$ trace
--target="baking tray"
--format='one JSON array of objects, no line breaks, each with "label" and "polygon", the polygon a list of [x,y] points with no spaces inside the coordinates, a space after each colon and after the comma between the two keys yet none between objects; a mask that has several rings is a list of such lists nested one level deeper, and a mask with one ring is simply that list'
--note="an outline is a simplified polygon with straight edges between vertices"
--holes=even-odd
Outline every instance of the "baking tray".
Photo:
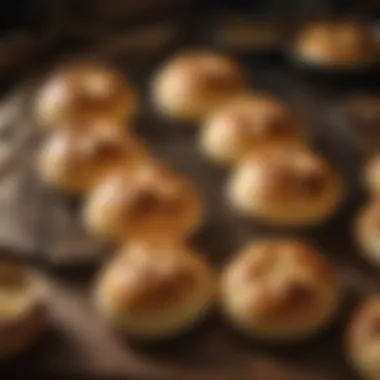
[{"label": "baking tray", "polygon": [[[336,99],[333,92],[328,95],[282,60],[251,58],[242,63],[254,88],[268,91],[293,104],[306,119],[316,148],[333,162],[343,175],[349,190],[348,196],[341,208],[328,222],[315,228],[290,231],[274,229],[240,217],[224,201],[224,188],[229,172],[215,165],[201,155],[197,142],[197,128],[167,121],[155,113],[149,102],[148,89],[153,70],[161,59],[172,51],[196,46],[198,42],[187,35],[186,44],[176,43],[166,48],[142,69],[130,66],[125,74],[134,79],[145,99],[145,107],[135,129],[149,143],[152,153],[164,162],[182,172],[196,184],[207,202],[208,214],[205,223],[191,243],[205,253],[218,270],[231,255],[249,241],[265,236],[284,234],[301,237],[323,250],[337,265],[347,286],[349,296],[336,323],[323,334],[304,343],[280,348],[261,344],[241,338],[230,329],[217,312],[212,315],[198,328],[185,336],[157,345],[137,346],[127,342],[107,329],[97,315],[91,302],[91,285],[103,258],[112,252],[112,247],[102,247],[100,243],[85,235],[80,223],[78,202],[61,196],[42,186],[35,175],[31,158],[41,138],[32,120],[31,105],[39,80],[34,79],[4,102],[3,108],[9,112],[8,121],[0,116],[0,144],[5,140],[14,145],[8,171],[0,179],[0,243],[4,255],[16,257],[39,266],[45,271],[53,290],[52,317],[52,330],[31,350],[8,364],[4,371],[9,375],[48,376],[124,377],[154,379],[222,380],[226,379],[255,380],[348,380],[356,378],[345,363],[343,347],[343,335],[347,318],[358,299],[380,289],[378,273],[360,259],[351,237],[352,221],[365,197],[358,181],[362,163],[362,153],[351,131],[352,120],[343,113],[330,112]],[[16,185],[2,198],[7,179],[17,176]],[[126,68],[123,60],[119,67]]]}]

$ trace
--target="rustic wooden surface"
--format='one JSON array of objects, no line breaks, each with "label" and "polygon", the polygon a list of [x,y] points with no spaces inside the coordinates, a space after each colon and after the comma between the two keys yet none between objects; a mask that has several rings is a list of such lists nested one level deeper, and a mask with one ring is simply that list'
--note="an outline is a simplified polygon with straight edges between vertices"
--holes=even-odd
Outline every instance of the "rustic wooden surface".
[{"label": "rustic wooden surface", "polygon": [[[337,263],[348,289],[347,302],[335,324],[319,337],[298,345],[289,347],[270,347],[254,342],[248,342],[235,334],[216,312],[203,325],[184,337],[157,345],[141,347],[127,342],[107,329],[98,318],[91,302],[91,284],[103,257],[112,252],[112,248],[102,248],[100,243],[84,234],[79,219],[80,204],[52,192],[41,185],[34,174],[32,158],[40,137],[34,125],[31,108],[35,85],[23,89],[6,99],[0,110],[0,246],[5,254],[10,251],[35,263],[45,269],[53,290],[51,330],[29,351],[1,368],[7,376],[26,373],[30,376],[54,375],[123,376],[149,379],[230,380],[346,380],[355,379],[344,360],[343,334],[347,318],[357,299],[367,294],[380,290],[379,274],[359,259],[351,237],[352,220],[363,197],[358,181],[362,152],[358,149],[352,130],[352,121],[338,106],[342,95],[335,91],[341,84],[321,79],[315,80],[293,69],[282,60],[264,61],[250,57],[244,63],[255,87],[270,91],[295,105],[308,121],[316,147],[329,157],[343,174],[350,191],[347,199],[341,210],[325,225],[308,230],[292,231],[294,235],[307,239],[322,249]],[[251,239],[281,232],[242,219],[225,205],[223,190],[228,173],[212,164],[202,156],[197,146],[197,128],[181,126],[166,122],[151,110],[147,99],[146,108],[135,130],[147,140],[156,156],[184,173],[196,183],[206,200],[209,212],[204,226],[195,238],[193,244],[203,250],[218,269],[236,249]],[[152,70],[139,72],[141,93],[145,92]],[[11,145],[12,149],[2,162],[2,146],[6,150]]]}]

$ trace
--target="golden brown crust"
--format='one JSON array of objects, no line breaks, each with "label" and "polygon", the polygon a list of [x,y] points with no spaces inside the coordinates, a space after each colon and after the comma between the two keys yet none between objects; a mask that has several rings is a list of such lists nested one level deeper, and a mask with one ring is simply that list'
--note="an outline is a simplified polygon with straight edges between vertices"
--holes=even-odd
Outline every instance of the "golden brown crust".
[{"label": "golden brown crust", "polygon": [[86,122],[90,120],[103,119],[108,119],[123,122],[125,118],[135,112],[137,100],[135,92],[127,84],[121,74],[103,65],[93,62],[82,62],[70,64],[57,71],[42,89],[38,97],[37,112],[43,124],[50,124],[50,127],[55,127],[72,123]]},{"label": "golden brown crust", "polygon": [[112,296],[120,301],[121,310],[125,309],[137,313],[153,312],[159,310],[163,307],[169,307],[179,302],[182,296],[192,289],[196,285],[197,277],[194,272],[194,268],[187,265],[186,261],[182,262],[175,262],[169,266],[165,265],[157,266],[156,261],[143,260],[137,264],[132,261],[124,260],[122,266],[117,268],[117,272],[114,273],[114,292]]},{"label": "golden brown crust", "polygon": [[343,183],[341,177],[328,161],[318,156],[306,147],[294,146],[290,149],[283,146],[272,146],[261,149],[247,157],[238,164],[228,184],[228,194],[231,204],[243,213],[263,219],[266,223],[291,226],[304,226],[319,223],[335,211],[342,201],[344,194]]},{"label": "golden brown crust", "polygon": [[69,104],[74,105],[79,108],[95,109],[99,107],[111,107],[124,92],[123,77],[116,72],[107,71],[104,67],[92,65],[93,66],[83,65],[79,66],[75,65],[67,68],[63,73],[59,73],[55,79],[62,88],[63,96],[67,98]]},{"label": "golden brown crust", "polygon": [[165,215],[170,218],[173,218],[179,211],[180,213],[183,206],[182,200],[179,196],[179,194],[172,195],[170,194],[160,194],[155,191],[151,189],[142,192],[137,188],[132,201],[131,217],[134,219],[139,220],[155,214],[160,215]]},{"label": "golden brown crust", "polygon": [[194,92],[202,93],[204,92],[213,94],[219,92],[224,92],[229,93],[233,91],[241,89],[245,84],[240,70],[234,61],[217,53],[206,51],[193,51],[178,54],[170,64],[170,68],[177,73],[181,73],[189,82]]},{"label": "golden brown crust", "polygon": [[351,346],[359,346],[364,345],[372,340],[377,340],[380,336],[380,299],[374,297],[369,299],[368,299],[359,306],[354,314],[350,323],[348,333],[348,338]]},{"label": "golden brown crust", "polygon": [[363,183],[367,191],[372,195],[376,196],[380,194],[380,154],[375,154],[368,160],[364,168],[364,174]]},{"label": "golden brown crust", "polygon": [[89,190],[105,177],[114,172],[126,170],[135,165],[147,159],[147,151],[142,143],[137,139],[131,135],[127,135],[123,133],[112,133],[103,134],[94,132],[90,133],[80,131],[68,130],[60,130],[48,139],[39,156],[38,168],[42,178],[49,184],[55,187],[72,192],[81,193]]},{"label": "golden brown crust", "polygon": [[366,379],[378,379],[380,374],[379,359],[380,359],[379,350],[380,346],[379,342],[380,332],[380,300],[378,296],[373,296],[363,301],[354,313],[349,323],[346,335],[346,350],[348,358],[352,366]]},{"label": "golden brown crust", "polygon": [[39,276],[29,268],[16,264],[2,262],[0,265],[0,296],[1,300],[0,315],[0,357],[5,358],[17,353],[28,346],[46,326],[47,322],[47,297],[45,286]]},{"label": "golden brown crust", "polygon": [[106,317],[108,321],[134,335],[144,338],[151,338],[170,335],[188,328],[211,306],[215,295],[215,279],[213,273],[201,257],[181,246],[169,244],[150,244],[146,242],[124,246],[116,257],[105,269],[98,278],[95,295],[99,311]]},{"label": "golden brown crust", "polygon": [[283,291],[287,289],[290,283],[289,290],[291,293],[295,286],[294,282],[290,281],[289,284],[287,281],[292,279],[288,276],[287,268],[291,271],[299,269],[300,273],[307,275],[316,281],[335,281],[335,274],[332,264],[325,259],[313,248],[300,241],[285,239],[274,239],[259,242],[248,246],[239,256],[239,260],[233,264],[235,270],[242,272],[241,281],[258,282],[264,281],[266,276],[271,275],[271,271],[279,271],[278,274],[283,274],[284,284],[284,288],[280,290],[284,296]]},{"label": "golden brown crust", "polygon": [[268,161],[263,165],[267,166],[262,170],[266,170],[267,176],[266,184],[268,193],[266,194],[270,197],[276,198],[280,196],[297,197],[311,197],[320,195],[325,190],[326,180],[330,171],[323,162],[321,167],[316,166],[314,167],[303,167],[300,161],[296,162],[282,162],[272,163]]},{"label": "golden brown crust", "polygon": [[153,96],[155,104],[163,112],[169,116],[176,118],[199,120],[219,104],[223,102],[228,98],[241,92],[245,87],[245,82],[242,74],[236,63],[228,58],[213,52],[205,51],[190,51],[186,52],[182,52],[171,58],[158,72],[153,84]]},{"label": "golden brown crust", "polygon": [[288,338],[296,337],[300,332],[308,334],[324,323],[335,310],[337,306],[337,301],[341,286],[333,265],[313,248],[300,241],[288,239],[270,239],[248,245],[226,269],[222,278],[222,292],[226,311],[239,326],[255,335],[271,336],[275,338],[277,333],[280,340],[282,335]]},{"label": "golden brown crust", "polygon": [[356,240],[360,248],[360,252],[366,260],[368,260],[375,265],[380,265],[380,202],[377,200],[372,200],[369,204],[365,205],[359,213],[356,220],[355,219],[354,230]]},{"label": "golden brown crust", "polygon": [[287,281],[282,284],[278,284],[277,288],[270,287],[268,286],[261,289],[261,302],[266,303],[266,308],[257,308],[257,303],[248,305],[247,312],[252,314],[255,318],[258,314],[261,318],[265,318],[267,322],[277,323],[280,319],[281,323],[282,323],[296,319],[301,317],[308,312],[309,308],[314,306],[315,291],[306,284],[297,282]]},{"label": "golden brown crust", "polygon": [[[252,123],[250,126],[253,131],[268,137],[274,136],[273,137],[291,134],[297,132],[300,122],[300,116],[288,105],[275,98],[268,95],[247,95],[233,99],[230,104],[230,109],[232,113],[236,112],[237,116],[246,120],[246,124]],[[226,111],[227,104],[224,109]]]},{"label": "golden brown crust", "polygon": [[291,153],[285,149],[268,149],[260,155],[253,156],[254,161],[258,160],[267,179],[268,189],[272,190],[275,197],[282,193],[288,196],[314,196],[323,193],[325,184],[328,184],[328,179],[336,175],[329,163],[306,149],[294,149]]},{"label": "golden brown crust", "polygon": [[215,160],[230,163],[235,163],[251,153],[268,145],[281,144],[303,145],[306,141],[306,135],[303,123],[299,115],[290,106],[271,96],[262,94],[249,94],[235,97],[213,111],[206,119],[204,123],[201,138],[201,143],[205,152]]},{"label": "golden brown crust", "polygon": [[369,238],[375,235],[380,235],[380,202],[375,201],[370,203],[364,207],[359,215],[357,223],[357,232],[364,238]]},{"label": "golden brown crust", "polygon": [[297,43],[298,52],[304,59],[315,60],[321,63],[335,65],[346,65],[366,63],[373,60],[376,55],[375,39],[372,30],[368,25],[350,20],[332,20],[334,21],[315,22],[308,25],[302,30]]},{"label": "golden brown crust", "polygon": [[140,166],[129,172],[123,177],[110,178],[98,187],[89,198],[85,211],[85,219],[90,229],[94,232],[105,237],[118,240],[128,238],[140,240],[152,239],[156,240],[179,239],[193,231],[200,221],[202,213],[202,206],[197,192],[189,182],[174,172],[160,165],[149,164]]}]

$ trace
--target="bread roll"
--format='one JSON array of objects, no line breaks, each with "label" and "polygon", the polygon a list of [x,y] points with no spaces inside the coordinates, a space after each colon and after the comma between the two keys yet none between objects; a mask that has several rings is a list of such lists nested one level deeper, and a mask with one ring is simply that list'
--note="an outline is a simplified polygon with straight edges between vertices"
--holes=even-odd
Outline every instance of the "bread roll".
[{"label": "bread roll", "polygon": [[232,324],[248,336],[275,342],[284,342],[305,339],[323,329],[331,322],[337,311],[341,298],[341,285],[333,266],[313,248],[299,241],[290,239],[268,239],[256,243],[250,244],[239,253],[226,268],[222,276],[222,299],[223,309]]},{"label": "bread roll", "polygon": [[375,153],[368,161],[365,166],[364,171],[364,185],[367,191],[372,195],[376,197],[380,196],[380,155]]},{"label": "bread roll", "polygon": [[166,338],[180,333],[191,328],[200,318],[204,316],[213,303],[215,296],[215,277],[211,270],[201,257],[185,248],[174,245],[152,245],[146,244],[135,244],[122,248],[120,254],[107,266],[98,279],[95,292],[95,298],[99,311],[111,325],[136,338],[145,340]]},{"label": "bread roll", "polygon": [[50,136],[38,154],[38,170],[43,181],[55,188],[74,194],[81,195],[93,188],[97,183],[113,172],[124,171],[148,158],[147,157],[147,152],[143,144],[133,136],[124,134],[103,134],[69,130],[59,130]]},{"label": "bread roll", "polygon": [[360,248],[360,252],[366,260],[377,266],[380,266],[380,201],[374,201],[364,206],[359,214],[354,227],[357,242]]},{"label": "bread roll", "polygon": [[348,67],[365,65],[372,62],[376,56],[376,47],[374,35],[370,26],[353,21],[345,20],[332,20],[334,21],[314,22],[302,29],[296,42],[296,52],[297,58],[308,63],[329,67]]},{"label": "bread roll", "polygon": [[0,358],[4,359],[14,355],[27,348],[47,326],[47,303],[48,295],[46,286],[38,275],[28,268],[19,265],[2,262],[0,265]]},{"label": "bread roll", "polygon": [[377,295],[364,301],[355,312],[352,318],[348,328],[346,345],[347,349],[347,356],[350,363],[361,375],[363,379],[376,380],[380,378],[380,340],[379,336],[380,316],[380,299]]},{"label": "bread roll", "polygon": [[68,124],[101,119],[112,121],[117,126],[123,126],[124,121],[135,115],[137,108],[137,97],[134,90],[125,81],[122,75],[108,67],[97,63],[80,62],[65,66],[53,74],[41,88],[37,95],[36,104],[36,118],[41,126],[52,128],[61,128]]},{"label": "bread roll", "polygon": [[148,163],[133,170],[126,172],[122,176],[118,175],[110,177],[91,192],[85,205],[84,214],[85,223],[89,230],[100,237],[113,241],[125,241],[125,239],[157,241],[180,240],[184,238],[200,225],[203,214],[201,202],[196,191],[189,182],[168,168],[161,165]]},{"label": "bread roll", "polygon": [[206,115],[214,108],[233,96],[241,92],[245,89],[245,81],[239,68],[236,63],[228,58],[213,52],[205,51],[189,51],[180,53],[173,57],[159,69],[153,81],[152,92],[153,101],[158,109],[165,115],[175,119],[190,121],[198,121]]},{"label": "bread roll", "polygon": [[231,164],[235,163],[256,149],[267,145],[280,144],[300,144],[305,143],[306,135],[303,124],[299,116],[290,106],[271,96],[250,94],[234,98],[213,112],[206,119],[203,125],[200,142],[202,148],[206,155],[217,162]]},{"label": "bread roll", "polygon": [[325,220],[337,209],[343,198],[344,191],[341,177],[326,160],[305,148],[298,148],[289,149],[276,147],[272,149],[265,149],[246,158],[238,164],[228,184],[228,198],[232,205],[241,213],[253,216],[267,223],[278,226],[295,227],[310,226]]}]

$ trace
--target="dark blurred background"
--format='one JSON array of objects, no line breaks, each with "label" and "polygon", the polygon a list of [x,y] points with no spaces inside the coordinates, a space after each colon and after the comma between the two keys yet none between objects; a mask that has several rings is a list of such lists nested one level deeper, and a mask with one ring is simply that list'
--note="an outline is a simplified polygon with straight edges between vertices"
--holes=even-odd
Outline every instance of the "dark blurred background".
[{"label": "dark blurred background", "polygon": [[[175,8],[182,5],[203,12],[207,9],[215,12],[219,10],[244,11],[276,15],[285,18],[306,18],[322,16],[344,16],[349,15],[369,17],[380,17],[380,1],[376,0],[253,0],[212,0],[208,1],[190,0],[135,0],[129,1],[111,0],[1,0],[2,9],[0,16],[0,27],[3,32],[9,30],[19,28],[29,28],[33,30],[40,30],[45,27],[52,26],[59,20],[76,21],[82,17],[83,21],[98,18],[99,22],[120,19],[130,20],[138,17],[142,22],[145,16],[155,13],[157,17],[161,17],[171,8]],[[66,24],[67,29],[71,26]]]},{"label": "dark blurred background", "polygon": [[[380,18],[380,0],[207,0],[48,0],[2,0],[0,16],[0,84],[26,71],[42,62],[46,62],[48,57],[57,57],[56,53],[81,51],[91,54],[96,52],[111,59],[114,54],[124,54],[123,60],[118,57],[118,62],[129,62],[133,60],[145,62],[169,45],[176,39],[182,38],[187,33],[198,33],[197,41],[206,41],[211,28],[205,22],[220,14],[225,15],[239,14],[244,16],[251,15],[259,19],[271,20],[281,24],[288,33],[304,21],[314,18],[351,17],[378,22]],[[164,27],[154,29],[160,23],[165,23]]]}]

